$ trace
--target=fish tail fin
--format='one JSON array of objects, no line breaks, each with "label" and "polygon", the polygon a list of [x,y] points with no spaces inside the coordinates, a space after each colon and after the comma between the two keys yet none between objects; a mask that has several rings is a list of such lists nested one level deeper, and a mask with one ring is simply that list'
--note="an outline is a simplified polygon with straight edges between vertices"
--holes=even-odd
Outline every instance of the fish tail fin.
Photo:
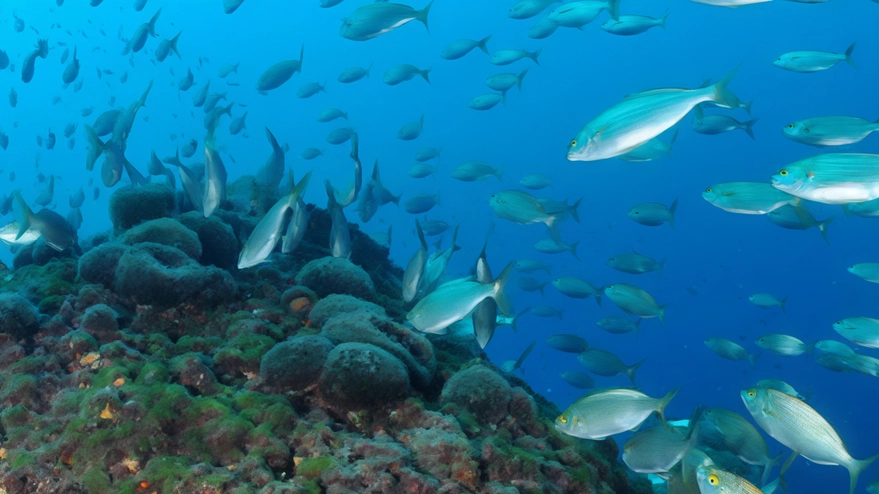
[{"label": "fish tail fin", "polygon": [[521,311],[513,316],[513,318],[511,322],[511,326],[514,332],[517,332],[517,322],[520,317],[525,314],[531,309],[527,308],[526,309]]},{"label": "fish tail fin", "polygon": [[719,106],[727,108],[732,108],[736,107],[739,100],[733,93],[728,90],[727,86],[737,72],[738,68],[736,68],[721,80],[712,86],[713,90],[713,96],[712,101]]},{"label": "fish tail fin", "polygon": [[[370,76],[371,70],[374,64],[374,60],[366,70],[365,75],[366,78],[370,78]],[[346,119],[347,121],[347,118]]]},{"label": "fish tail fin", "polygon": [[620,12],[620,0],[609,0],[606,9],[614,21],[619,20]]},{"label": "fish tail fin", "polygon": [[504,290],[507,282],[517,262],[511,261],[500,274],[493,283],[493,297],[501,310],[507,318],[514,313],[510,300]]},{"label": "fish tail fin", "polygon": [[848,218],[850,218],[853,214],[853,213],[851,209],[852,205],[850,204],[843,204],[842,207],[844,215]]},{"label": "fish tail fin", "polygon": [[580,198],[572,205],[568,208],[568,212],[572,215],[571,216],[579,225],[580,221],[578,209],[584,198]]},{"label": "fish tail fin", "polygon": [[291,210],[295,207],[300,197],[303,197],[310,181],[311,176],[312,172],[310,171],[305,174],[295,186],[291,192],[289,196],[288,202],[288,206]]},{"label": "fish tail fin", "polygon": [[233,68],[232,72],[237,73],[235,74],[239,73],[237,72],[241,62],[240,61],[234,65]]},{"label": "fish tail fin", "polygon": [[433,3],[433,0],[429,4],[420,11],[417,12],[415,18],[424,24],[427,31],[429,33],[428,17],[430,9]]},{"label": "fish tail fin", "polygon": [[505,170],[505,164],[503,164],[495,170],[494,175],[501,182],[503,182],[503,174]]},{"label": "fish tail fin", "polygon": [[283,154],[283,152],[278,142],[272,132],[266,127],[265,129],[267,138],[271,146],[276,153]]},{"label": "fish tail fin", "polygon": [[636,373],[638,369],[646,360],[646,358],[638,362],[627,367],[625,374],[629,377],[632,382],[633,386],[637,387],[636,380]]},{"label": "fish tail fin", "polygon": [[672,149],[675,143],[679,133],[679,128],[677,128],[673,134],[671,139],[669,142],[666,152],[667,156],[671,157],[672,151]]},{"label": "fish tail fin", "polygon": [[879,456],[878,454],[871,457],[863,460],[852,460],[851,464],[847,465],[846,466],[849,471],[850,477],[850,487],[849,494],[853,494],[857,484],[860,473],[874,462]]},{"label": "fish tail fin", "polygon": [[156,36],[155,29],[155,25],[162,11],[161,7],[151,19],[148,24],[149,26],[149,34],[154,37]]},{"label": "fish tail fin", "polygon": [[853,60],[851,56],[855,48],[857,43],[855,42],[849,46],[845,52],[845,61],[849,64],[854,68],[857,69],[857,66]]},{"label": "fish tail fin", "polygon": [[581,241],[577,241],[569,245],[569,252],[579,261],[580,259],[577,253],[577,247]]},{"label": "fish tail fin", "polygon": [[29,230],[34,223],[35,217],[34,213],[24,200],[21,195],[19,190],[15,190],[13,193],[17,202],[18,202],[22,215],[21,223],[15,240],[17,240],[22,237],[27,230]]},{"label": "fish tail fin", "polygon": [[660,399],[657,405],[656,411],[658,414],[663,424],[665,424],[667,428],[669,426],[665,417],[665,410],[670,401],[673,399],[678,392],[680,388],[676,388],[670,392]]},{"label": "fish tail fin", "polygon": [[484,53],[489,54],[488,48],[487,47],[487,43],[492,37],[492,35],[488,35],[482,39],[477,43],[477,47],[481,49]]},{"label": "fish tail fin", "polygon": [[517,79],[517,86],[520,92],[522,86],[522,82],[525,76],[528,72],[528,68],[524,68],[520,73]]},{"label": "fish tail fin", "polygon": [[664,31],[666,28],[666,22],[669,14],[669,10],[667,9],[664,14],[660,17],[659,21],[659,26],[663,28]]},{"label": "fish tail fin", "polygon": [[817,226],[822,236],[822,237],[829,246],[830,244],[827,233],[826,227],[834,220],[835,220],[836,216],[834,216],[818,223]]},{"label": "fish tail fin", "polygon": [[765,486],[768,482],[768,478],[774,466],[779,464],[786,454],[782,453],[772,459],[769,459],[764,466],[763,472],[761,476],[761,486]]},{"label": "fish tail fin", "polygon": [[753,98],[752,100],[751,100],[743,105],[742,107],[748,114],[749,116],[751,113],[751,108],[754,102]]},{"label": "fish tail fin", "polygon": [[421,75],[427,83],[430,83],[429,74],[431,72],[432,68],[429,68],[421,72]]},{"label": "fish tail fin", "polygon": [[744,128],[743,130],[755,141],[755,137],[753,133],[753,126],[759,119],[760,118],[755,118],[743,123],[744,124]]},{"label": "fish tail fin", "polygon": [[561,309],[556,312],[556,316],[561,320],[559,321],[563,321],[563,314],[565,309]]},{"label": "fish tail fin", "polygon": [[664,325],[665,311],[667,307],[667,304],[659,307],[658,317],[661,323]]},{"label": "fish tail fin", "polygon": [[786,314],[786,310],[785,308],[788,298],[786,295],[780,302],[780,306],[784,314],[785,312]]},{"label": "fish tail fin", "polygon": [[538,66],[540,65],[538,59],[539,56],[542,52],[542,48],[528,54],[528,57],[532,59]]},{"label": "fish tail fin", "polygon": [[754,354],[749,354],[748,357],[749,362],[752,368],[755,366],[756,360],[762,355],[762,351],[758,353]]},{"label": "fish tail fin", "polygon": [[634,323],[635,327],[634,332],[636,337],[640,336],[639,335],[639,330],[641,321],[644,319],[640,318]]},{"label": "fish tail fin", "polygon": [[669,216],[667,221],[674,230],[675,227],[675,214],[678,203],[677,197],[673,202],[668,208]]},{"label": "fish tail fin", "polygon": [[594,296],[594,297],[598,306],[601,308],[602,306],[602,294],[600,293]]},{"label": "fish tail fin", "polygon": [[541,295],[545,297],[545,288],[548,283],[549,282],[545,282],[539,286],[539,290],[541,294]]},{"label": "fish tail fin", "polygon": [[177,43],[182,33],[182,31],[181,30],[170,42],[170,49],[179,57],[177,58],[182,58],[177,48]]}]

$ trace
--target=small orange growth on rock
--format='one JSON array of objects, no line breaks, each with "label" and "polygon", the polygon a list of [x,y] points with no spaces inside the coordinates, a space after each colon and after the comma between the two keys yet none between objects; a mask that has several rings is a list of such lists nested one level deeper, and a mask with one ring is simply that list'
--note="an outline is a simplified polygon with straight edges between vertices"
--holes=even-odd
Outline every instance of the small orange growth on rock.
[{"label": "small orange growth on rock", "polygon": [[112,382],[115,387],[120,387],[126,383],[124,382],[126,382],[124,378],[118,378]]},{"label": "small orange growth on rock", "polygon": [[291,301],[289,305],[293,312],[298,312],[302,310],[310,305],[310,300],[306,297],[300,297]]},{"label": "small orange growth on rock", "polygon": [[301,462],[302,462],[304,458],[302,457],[295,457],[293,458],[294,464],[294,466],[298,467]]},{"label": "small orange growth on rock", "polygon": [[128,469],[130,473],[135,474],[139,471],[139,461],[127,458],[120,462]]},{"label": "small orange growth on rock", "polygon": [[73,465],[73,461],[72,456],[70,453],[63,453],[60,458],[62,462],[68,466],[72,466]]},{"label": "small orange growth on rock", "polygon": [[6,449],[4,448],[0,448],[0,459],[6,459]]},{"label": "small orange growth on rock", "polygon": [[103,410],[102,410],[100,414],[100,418],[105,419],[114,419],[116,415],[110,407],[110,403],[108,402]]},{"label": "small orange growth on rock", "polygon": [[100,358],[100,354],[96,352],[91,352],[83,356],[80,360],[80,364],[86,366],[84,365],[89,365],[95,362]]},{"label": "small orange growth on rock", "polygon": [[150,485],[148,481],[142,481],[138,484],[137,491],[140,492],[146,492],[146,489],[148,489]]},{"label": "small orange growth on rock", "polygon": [[227,468],[229,471],[234,471],[236,468],[236,466],[235,465],[231,465],[227,466]]}]

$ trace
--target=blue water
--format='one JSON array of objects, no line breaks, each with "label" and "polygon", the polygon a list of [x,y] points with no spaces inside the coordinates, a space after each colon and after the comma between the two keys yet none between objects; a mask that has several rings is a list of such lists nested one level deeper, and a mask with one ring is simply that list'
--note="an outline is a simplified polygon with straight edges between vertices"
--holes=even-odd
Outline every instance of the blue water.
[{"label": "blue water", "polygon": [[[216,135],[231,179],[256,172],[270,152],[263,126],[292,148],[286,162],[298,175],[315,171],[306,200],[324,206],[326,198],[320,183],[327,178],[340,188],[351,180],[350,145],[330,146],[324,136],[346,122],[315,123],[320,110],[334,106],[347,112],[361,142],[361,156],[367,175],[378,158],[386,188],[406,197],[442,191],[442,205],[427,216],[461,224],[460,246],[448,270],[451,277],[468,273],[492,222],[488,253],[496,273],[510,260],[530,258],[553,264],[553,276],[531,275],[548,282],[560,275],[579,276],[598,286],[615,282],[635,283],[669,306],[664,326],[655,319],[642,321],[640,336],[607,334],[593,324],[601,317],[624,314],[607,299],[601,309],[591,300],[570,300],[548,285],[545,297],[510,287],[517,309],[542,302],[564,310],[564,321],[523,315],[517,334],[501,327],[486,352],[494,363],[516,358],[532,340],[539,343],[524,365],[526,381],[563,408],[583,394],[557,377],[564,370],[583,370],[574,356],[545,347],[544,338],[555,333],[576,333],[629,363],[648,358],[638,373],[638,386],[654,397],[682,386],[667,414],[685,418],[697,404],[727,408],[748,416],[738,392],[765,378],[779,378],[814,395],[810,403],[834,425],[857,459],[879,453],[879,429],[875,428],[879,381],[872,377],[831,373],[805,355],[791,359],[765,353],[752,370],[746,362],[726,362],[702,345],[705,338],[722,335],[758,352],[753,340],[766,333],[787,333],[805,340],[840,339],[830,325],[841,317],[879,316],[879,289],[845,272],[855,262],[879,261],[877,221],[844,217],[838,207],[808,204],[817,219],[841,214],[829,228],[830,247],[816,231],[785,231],[761,217],[728,214],[701,199],[703,188],[725,181],[765,181],[783,165],[822,152],[782,137],[780,129],[791,121],[830,114],[879,118],[879,39],[876,35],[879,5],[867,0],[835,0],[816,5],[778,1],[731,10],[687,2],[622,0],[622,12],[658,16],[670,7],[667,30],[655,29],[634,37],[616,37],[599,29],[607,13],[580,30],[561,28],[545,41],[528,39],[527,29],[543,16],[517,21],[505,16],[512,2],[440,0],[431,9],[429,34],[417,21],[365,43],[339,37],[340,20],[366,1],[347,0],[331,9],[319,9],[316,1],[249,0],[233,15],[224,15],[220,0],[184,2],[149,0],[143,12],[133,12],[132,1],[107,0],[96,8],[84,1],[6,0],[0,8],[0,44],[17,68],[0,72],[0,129],[9,135],[9,149],[0,153],[2,193],[19,187],[30,202],[45,185],[36,183],[37,173],[56,174],[56,211],[66,216],[68,195],[99,174],[85,172],[86,139],[82,127],[108,108],[111,95],[121,107],[138,98],[151,79],[156,83],[128,139],[127,158],[144,174],[151,149],[164,158],[192,138],[203,139],[202,110],[192,107],[191,95],[210,79],[212,92],[228,92],[228,100],[248,105],[234,108],[234,117],[248,111],[246,132],[230,137],[225,116]],[[741,64],[730,87],[744,102],[754,99],[755,141],[739,131],[713,136],[696,134],[685,117],[671,157],[650,163],[566,162],[565,146],[584,124],[629,93],[657,87],[698,87],[706,78],[717,80]],[[579,243],[580,262],[567,253],[548,257],[530,246],[546,234],[543,225],[524,226],[493,218],[486,199],[496,191],[516,187],[523,174],[538,172],[552,176],[554,186],[537,193],[559,199],[584,197],[580,225],[569,220],[561,227],[564,240]],[[801,74],[779,70],[770,63],[783,52],[809,49],[841,52],[855,40],[857,71],[844,63],[824,72]],[[497,68],[478,50],[457,61],[437,57],[446,44],[458,38],[479,39],[492,33],[489,49],[542,49],[539,67],[528,59]],[[845,492],[847,471],[798,459],[786,476],[792,492]],[[388,204],[362,229],[370,233],[394,227],[392,258],[403,266],[417,247],[411,214]],[[521,91],[510,89],[506,103],[484,113],[467,108],[471,98],[491,91],[482,82],[496,72],[517,72],[529,68]],[[305,43],[304,71],[264,97],[253,88],[261,72],[279,60],[296,58]],[[628,220],[625,212],[637,203],[652,201],[668,204],[679,198],[675,226],[647,227]],[[607,257],[631,250],[668,262],[664,274],[628,275],[605,267]],[[504,179],[462,184],[447,175],[459,163],[472,160],[507,166]],[[81,239],[110,227],[106,211],[110,192],[102,187],[99,201],[87,190]],[[439,177],[416,180],[406,174],[417,148],[443,146]],[[62,89],[59,40],[78,47],[83,90]],[[128,37],[162,6],[156,34],[130,63],[116,32]],[[402,62],[431,69],[430,84],[419,78],[391,87],[380,82],[383,71]],[[37,60],[34,81],[21,83],[21,61],[41,37],[49,37],[50,56]],[[759,309],[746,300],[755,291],[788,297],[787,311]],[[173,53],[162,63],[151,63],[157,43],[182,31],[179,60]],[[345,67],[372,65],[371,77],[348,86],[335,80]],[[423,135],[410,143],[395,138],[400,126],[425,116]],[[304,100],[295,97],[300,84],[329,81],[325,92]],[[871,136],[843,151],[879,152],[879,137]],[[38,149],[34,137],[52,131],[59,137],[55,150]],[[75,148],[69,151],[62,133],[67,122],[78,122]],[[176,84],[190,67],[199,85],[181,94]],[[308,163],[298,157],[304,147],[326,148],[326,155]],[[221,81],[215,74],[220,64],[240,62],[239,72]],[[596,378],[597,386],[627,386],[628,377]],[[860,478],[859,493],[879,475],[874,465]],[[5,97],[11,85],[19,94],[18,108],[10,108]],[[13,31],[13,11],[28,24],[23,33]],[[95,66],[115,72],[97,80]],[[96,107],[91,117],[80,117],[81,108]],[[772,454],[786,450],[768,438]],[[731,115],[746,121],[747,115],[739,109]]]}]

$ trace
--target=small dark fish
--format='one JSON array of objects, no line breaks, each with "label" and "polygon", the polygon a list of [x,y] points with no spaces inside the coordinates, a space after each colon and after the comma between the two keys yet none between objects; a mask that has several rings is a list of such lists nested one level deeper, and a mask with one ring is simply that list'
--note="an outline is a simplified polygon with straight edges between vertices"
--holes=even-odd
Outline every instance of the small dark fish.
[{"label": "small dark fish", "polygon": [[50,132],[49,131],[46,141],[46,149],[49,150],[53,150],[56,143],[56,137],[54,133]]},{"label": "small dark fish", "polygon": [[99,198],[100,194],[100,190],[98,187],[94,187],[93,194],[93,199],[96,200]]},{"label": "small dark fish", "polygon": [[15,107],[17,106],[18,98],[17,92],[16,92],[14,87],[11,87],[9,95],[9,99],[11,107]]},{"label": "small dark fish", "polygon": [[0,50],[0,70],[2,70],[9,66],[10,62],[10,60],[6,52],[2,50]]}]

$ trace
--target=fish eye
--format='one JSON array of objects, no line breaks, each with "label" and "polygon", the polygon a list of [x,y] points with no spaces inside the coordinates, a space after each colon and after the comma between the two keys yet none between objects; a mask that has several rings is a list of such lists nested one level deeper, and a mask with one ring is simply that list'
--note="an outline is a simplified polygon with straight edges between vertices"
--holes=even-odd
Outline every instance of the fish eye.
[{"label": "fish eye", "polygon": [[559,421],[563,423],[567,423],[567,419],[563,416],[559,416],[558,419]]},{"label": "fish eye", "polygon": [[788,171],[783,169],[779,173],[779,175],[783,176],[787,176],[789,173]]},{"label": "fish eye", "polygon": [[790,124],[789,125],[788,123],[787,128],[793,128],[794,126],[794,124],[792,123]]},{"label": "fish eye", "polygon": [[707,188],[706,187],[705,192],[710,192],[708,193],[712,192],[712,190],[709,186],[709,188]]},{"label": "fish eye", "polygon": [[712,485],[717,485],[719,482],[719,477],[716,475],[713,474],[708,476],[708,482]]},{"label": "fish eye", "polygon": [[575,139],[571,141],[570,145],[572,146],[576,146],[577,144],[577,140]]},{"label": "fish eye", "polygon": [[747,392],[747,395],[752,398],[756,396],[756,394],[755,390],[752,389]]}]

